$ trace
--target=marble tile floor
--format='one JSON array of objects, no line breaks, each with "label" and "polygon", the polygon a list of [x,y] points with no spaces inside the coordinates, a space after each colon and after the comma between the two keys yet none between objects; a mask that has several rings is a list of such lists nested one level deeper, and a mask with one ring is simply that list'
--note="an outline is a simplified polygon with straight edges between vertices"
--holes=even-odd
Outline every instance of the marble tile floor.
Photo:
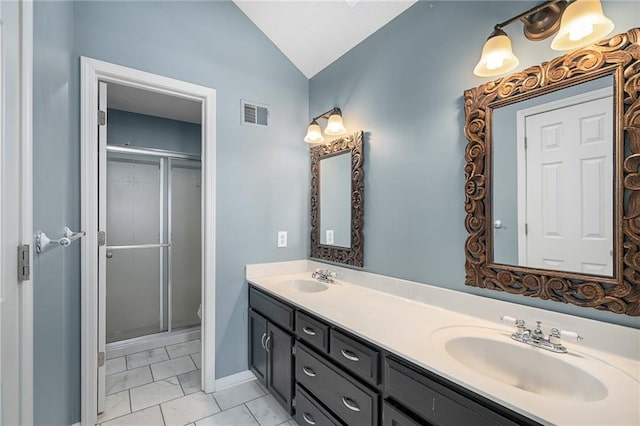
[{"label": "marble tile floor", "polygon": [[200,390],[200,339],[162,347],[107,360],[106,365],[106,411],[98,417],[98,425],[109,426],[135,425],[140,426],[179,426],[183,425],[196,426],[217,426],[221,425],[254,426],[297,426],[295,422],[260,383],[255,380],[207,395]]}]

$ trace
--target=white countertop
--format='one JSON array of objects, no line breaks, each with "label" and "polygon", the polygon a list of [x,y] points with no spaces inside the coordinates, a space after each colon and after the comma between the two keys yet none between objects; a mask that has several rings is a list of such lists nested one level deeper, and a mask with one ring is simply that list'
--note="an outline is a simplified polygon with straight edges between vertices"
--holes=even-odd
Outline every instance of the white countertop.
[{"label": "white countertop", "polygon": [[[501,315],[513,313],[513,304],[377,275],[329,266],[333,270],[339,270],[339,276],[349,277],[353,281],[338,280],[325,291],[316,293],[302,293],[283,282],[293,279],[311,279],[311,272],[318,264],[311,260],[247,266],[247,280],[256,286],[285,300],[374,344],[513,410],[544,424],[573,425],[640,425],[640,361],[637,355],[640,348],[633,348],[640,340],[639,330],[579,318],[575,320],[579,325],[611,330],[607,334],[631,341],[631,346],[621,343],[618,353],[607,352],[585,345],[563,342],[570,354],[544,353],[590,371],[609,390],[605,398],[587,402],[567,398],[537,394],[508,385],[479,373],[452,358],[443,348],[442,339],[453,327],[469,327],[466,331],[477,329],[478,336],[484,334],[497,341],[513,342],[509,337],[514,328],[497,320]],[[480,315],[473,316],[441,307],[460,297],[459,303],[477,309],[492,310],[488,317],[495,317],[497,321],[490,321]],[[542,311],[555,322],[550,327],[575,319],[566,315]],[[365,287],[359,275],[368,279],[377,290]],[[542,315],[537,308],[525,308],[527,315]],[[532,351],[544,351],[524,344],[523,348]],[[425,299],[424,292],[428,292],[431,303],[417,300]],[[438,297],[449,300],[437,302]],[[541,371],[541,375],[553,373]]]}]

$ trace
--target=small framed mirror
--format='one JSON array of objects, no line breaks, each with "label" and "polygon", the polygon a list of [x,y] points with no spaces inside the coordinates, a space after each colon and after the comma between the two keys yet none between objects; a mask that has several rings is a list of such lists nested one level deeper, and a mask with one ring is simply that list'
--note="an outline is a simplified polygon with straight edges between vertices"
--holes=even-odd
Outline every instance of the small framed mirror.
[{"label": "small framed mirror", "polygon": [[635,28],[607,40],[465,91],[465,133],[468,141],[465,153],[465,225],[469,235],[465,245],[466,285],[568,303],[640,317],[640,82],[638,71],[640,67],[640,29]]},{"label": "small framed mirror", "polygon": [[363,222],[364,210],[363,131],[352,135],[337,139],[328,144],[315,146],[311,150],[311,258],[362,267],[363,265]]}]

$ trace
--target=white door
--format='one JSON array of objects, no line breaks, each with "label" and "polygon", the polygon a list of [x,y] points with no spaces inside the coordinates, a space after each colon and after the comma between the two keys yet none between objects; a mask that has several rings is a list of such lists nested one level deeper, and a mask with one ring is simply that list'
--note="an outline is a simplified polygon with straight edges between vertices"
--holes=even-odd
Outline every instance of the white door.
[{"label": "white door", "polygon": [[[98,391],[97,412],[102,413],[105,409],[105,392],[106,386],[105,379],[106,369],[105,365],[106,361],[106,256],[106,241],[99,237],[98,256],[98,365],[97,375]],[[99,81],[98,100],[98,108],[100,116],[98,128],[98,154],[98,187],[99,196],[98,203],[98,228],[103,236],[107,235],[107,216],[106,212],[107,196],[107,84]]]},{"label": "white door", "polygon": [[21,17],[25,12],[24,3],[1,1],[0,6],[0,209],[0,240],[2,244],[0,250],[0,393],[0,423],[6,425],[26,425],[32,423],[30,400],[32,381],[30,375],[32,360],[31,326],[32,316],[30,305],[25,304],[30,298],[32,284],[29,278],[18,279],[19,270],[27,270],[17,265],[18,246],[30,245],[32,240],[30,202],[30,193],[23,192],[25,187],[30,187],[30,169],[24,164],[30,164],[31,158],[25,151],[28,141],[27,126],[24,121],[29,115],[25,105],[30,105],[24,90],[25,78],[21,53],[23,46],[21,27]]},{"label": "white door", "polygon": [[526,221],[527,225],[526,244],[527,266],[609,276],[613,273],[612,241],[613,147],[612,111],[613,101],[611,96],[605,97],[526,117],[526,178],[527,192]]}]

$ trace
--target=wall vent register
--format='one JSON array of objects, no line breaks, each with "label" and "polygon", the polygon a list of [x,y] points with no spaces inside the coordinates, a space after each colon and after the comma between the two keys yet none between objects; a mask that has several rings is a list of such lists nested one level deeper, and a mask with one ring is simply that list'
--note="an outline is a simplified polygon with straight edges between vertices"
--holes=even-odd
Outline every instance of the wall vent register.
[{"label": "wall vent register", "polygon": [[269,126],[269,109],[267,105],[259,104],[251,101],[241,100],[241,124],[250,124],[262,126]]}]

